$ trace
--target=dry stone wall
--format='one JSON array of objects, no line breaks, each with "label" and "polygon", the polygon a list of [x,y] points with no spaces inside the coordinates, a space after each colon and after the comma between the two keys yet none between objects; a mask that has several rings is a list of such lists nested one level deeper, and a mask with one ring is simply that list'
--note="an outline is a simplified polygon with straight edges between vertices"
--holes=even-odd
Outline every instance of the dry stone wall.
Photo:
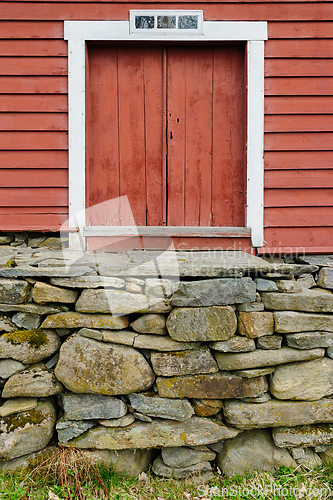
[{"label": "dry stone wall", "polygon": [[[180,277],[153,278],[145,258],[134,259],[135,273],[126,268],[128,256],[85,255],[68,267],[59,252],[7,251],[0,251],[0,468],[11,471],[20,468],[58,446],[79,447],[92,457],[135,475],[146,469],[150,463],[156,475],[179,478],[198,473],[209,479],[214,462],[228,475],[255,469],[273,470],[283,465],[288,467],[300,464],[311,467],[331,460],[333,443],[333,267],[301,264],[271,264],[251,256],[226,260],[226,253],[215,256],[200,267],[200,254],[180,266]],[[185,261],[179,253],[178,262]]]}]

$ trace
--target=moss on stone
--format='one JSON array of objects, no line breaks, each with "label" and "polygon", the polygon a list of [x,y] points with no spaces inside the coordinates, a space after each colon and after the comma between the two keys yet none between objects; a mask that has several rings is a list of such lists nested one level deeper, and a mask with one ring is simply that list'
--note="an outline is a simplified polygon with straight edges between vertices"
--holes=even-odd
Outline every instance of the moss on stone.
[{"label": "moss on stone", "polygon": [[24,412],[11,415],[8,416],[3,419],[7,429],[7,432],[12,432],[19,428],[24,428],[28,424],[37,425],[43,422],[46,418],[42,411],[34,409],[27,412]]},{"label": "moss on stone", "polygon": [[32,330],[22,330],[6,333],[2,336],[13,345],[19,345],[22,343],[28,343],[29,347],[36,349],[38,349],[45,345],[47,345],[49,341],[48,337],[44,331],[36,329]]},{"label": "moss on stone", "polygon": [[5,267],[11,268],[15,267],[15,263],[13,259],[10,259],[6,262]]}]

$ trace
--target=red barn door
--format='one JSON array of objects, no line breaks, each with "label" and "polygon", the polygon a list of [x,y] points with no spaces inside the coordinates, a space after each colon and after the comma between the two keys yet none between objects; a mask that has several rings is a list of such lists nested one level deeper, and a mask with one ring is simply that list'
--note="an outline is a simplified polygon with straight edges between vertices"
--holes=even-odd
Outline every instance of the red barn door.
[{"label": "red barn door", "polygon": [[141,47],[96,44],[88,47],[87,154],[87,206],[91,207],[111,199],[120,199],[115,211],[89,209],[88,225],[128,226],[133,224],[121,197],[127,196],[136,226],[166,226],[245,227],[245,101],[244,46],[169,47],[148,45]]}]

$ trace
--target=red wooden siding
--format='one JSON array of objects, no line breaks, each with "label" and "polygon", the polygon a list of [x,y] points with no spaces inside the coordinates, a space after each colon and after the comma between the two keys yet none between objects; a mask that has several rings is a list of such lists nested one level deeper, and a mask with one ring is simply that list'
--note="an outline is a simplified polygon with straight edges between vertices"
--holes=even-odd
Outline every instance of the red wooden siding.
[{"label": "red wooden siding", "polygon": [[[205,20],[268,21],[269,39],[265,47],[265,246],[261,251],[291,251],[300,248],[315,252],[322,251],[333,252],[333,173],[333,63],[333,2],[329,0],[314,2],[310,0],[231,0],[225,3],[218,0],[183,2],[167,0],[163,3],[141,2],[123,3],[106,0],[47,0],[0,2],[0,110],[4,112],[0,119],[0,230],[55,229],[67,218],[67,83],[67,46],[63,39],[63,20],[68,19],[100,20],[111,19],[127,20],[129,8],[176,8],[203,9]],[[120,173],[105,185],[110,196],[129,183],[138,191],[147,183],[155,187],[148,192],[146,214],[137,215],[142,222],[146,216],[149,224],[155,225],[166,222],[165,200],[161,187],[166,182],[164,165],[159,161],[160,141],[155,138],[151,170],[141,167],[147,163],[146,157],[136,175],[130,179]],[[205,173],[202,186],[208,197],[200,198],[200,211],[206,224],[209,211],[206,205],[209,195],[218,212],[223,191],[212,193]],[[109,149],[116,152],[118,137],[110,137]],[[93,179],[88,179],[88,189],[99,198]],[[98,133],[93,131],[90,140],[98,146]],[[158,139],[162,131],[155,122],[154,131]],[[142,115],[142,106],[135,102],[137,116]],[[103,174],[103,166],[95,166],[99,176]],[[233,224],[238,225],[242,214],[235,216]],[[238,140],[234,127],[232,140]],[[110,74],[109,86],[115,85]],[[184,206],[174,209],[184,213]],[[129,153],[126,162],[134,160]],[[182,215],[185,224],[191,220]],[[197,130],[193,127],[193,142]],[[233,244],[225,239],[224,244]]]}]

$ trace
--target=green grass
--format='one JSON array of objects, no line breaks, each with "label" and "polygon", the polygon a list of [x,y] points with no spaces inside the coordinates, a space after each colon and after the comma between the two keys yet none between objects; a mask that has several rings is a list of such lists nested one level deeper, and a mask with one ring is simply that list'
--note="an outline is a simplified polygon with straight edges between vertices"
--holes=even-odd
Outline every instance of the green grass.
[{"label": "green grass", "polygon": [[0,473],[0,500],[94,500],[200,500],[230,498],[246,500],[253,498],[261,500],[291,500],[319,498],[333,498],[333,467],[329,466],[311,470],[307,470],[300,467],[295,470],[283,467],[274,474],[253,472],[244,476],[226,477],[217,469],[212,480],[206,485],[200,485],[200,479],[196,478],[180,480],[158,478],[149,472],[136,478],[131,478],[123,474],[117,474],[113,470],[87,462],[80,450],[65,449],[60,450],[29,473],[25,475]]}]

